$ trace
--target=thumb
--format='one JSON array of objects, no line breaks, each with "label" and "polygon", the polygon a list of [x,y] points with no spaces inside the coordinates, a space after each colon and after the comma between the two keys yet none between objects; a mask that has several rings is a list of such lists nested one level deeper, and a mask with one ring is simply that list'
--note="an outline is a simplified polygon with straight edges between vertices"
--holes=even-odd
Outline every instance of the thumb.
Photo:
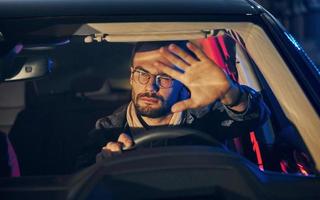
[{"label": "thumb", "polygon": [[192,103],[191,99],[187,99],[187,100],[180,101],[172,106],[171,111],[174,113],[183,111],[187,109],[191,108],[192,104]]},{"label": "thumb", "polygon": [[124,133],[121,133],[119,137],[118,138],[118,142],[122,144],[124,149],[127,149],[133,146],[133,142],[132,138],[128,135]]}]

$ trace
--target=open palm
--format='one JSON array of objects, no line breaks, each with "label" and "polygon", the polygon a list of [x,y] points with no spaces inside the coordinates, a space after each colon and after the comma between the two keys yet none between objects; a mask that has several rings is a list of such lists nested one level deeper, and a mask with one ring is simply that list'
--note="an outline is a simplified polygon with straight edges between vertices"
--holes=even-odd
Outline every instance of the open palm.
[{"label": "open palm", "polygon": [[160,53],[168,60],[174,65],[182,69],[184,72],[179,71],[163,63],[159,62],[155,63],[156,66],[161,66],[163,72],[184,84],[189,90],[191,94],[191,98],[178,102],[172,106],[172,111],[177,112],[185,110],[185,109],[202,107],[208,105],[221,97],[228,92],[232,83],[230,79],[222,69],[220,68],[197,47],[191,43],[188,43],[187,46],[198,58],[195,58],[187,53],[176,45],[172,44],[167,48],[163,47],[160,49]]}]

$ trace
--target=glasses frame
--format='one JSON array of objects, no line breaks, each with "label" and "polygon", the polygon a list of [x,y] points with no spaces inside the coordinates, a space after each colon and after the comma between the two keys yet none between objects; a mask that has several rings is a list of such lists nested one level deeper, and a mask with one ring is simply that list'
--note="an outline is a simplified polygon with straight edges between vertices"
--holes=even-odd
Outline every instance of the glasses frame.
[{"label": "glasses frame", "polygon": [[[157,86],[161,88],[166,88],[164,89],[172,88],[173,86],[174,80],[176,80],[166,75],[158,74],[159,75],[152,74],[148,72],[141,69],[136,69],[132,71],[133,80],[137,83],[144,85],[147,85],[150,81],[152,77],[154,81],[155,80]],[[171,83],[170,87],[165,87],[159,83],[162,83],[160,82],[160,78],[164,78],[165,75],[165,79],[171,79]],[[144,73],[149,75],[148,81],[145,83],[140,81],[141,72],[142,73]],[[134,75],[134,73],[135,73],[137,72],[139,73],[137,79],[138,79],[137,81]]]}]

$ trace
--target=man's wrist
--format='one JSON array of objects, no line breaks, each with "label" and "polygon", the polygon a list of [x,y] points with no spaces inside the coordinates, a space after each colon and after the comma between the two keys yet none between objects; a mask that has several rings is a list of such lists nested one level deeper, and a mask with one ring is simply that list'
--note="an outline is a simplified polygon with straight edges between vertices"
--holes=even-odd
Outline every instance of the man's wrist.
[{"label": "man's wrist", "polygon": [[220,100],[220,102],[229,108],[236,111],[241,112],[247,109],[247,101],[248,100],[247,96],[248,96],[247,94],[238,83],[233,83],[231,87],[225,95]]}]

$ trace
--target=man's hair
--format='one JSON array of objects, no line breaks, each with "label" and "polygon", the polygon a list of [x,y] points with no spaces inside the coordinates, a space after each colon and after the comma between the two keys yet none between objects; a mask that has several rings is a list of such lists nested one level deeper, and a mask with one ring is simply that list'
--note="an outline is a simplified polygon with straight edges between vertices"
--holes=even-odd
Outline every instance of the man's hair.
[{"label": "man's hair", "polygon": [[158,49],[162,47],[169,46],[170,44],[174,44],[178,46],[189,54],[190,54],[195,57],[194,53],[189,50],[186,45],[188,41],[182,40],[184,41],[160,41],[142,42],[138,42],[134,45],[131,56],[131,67],[133,64],[133,60],[136,53],[141,52],[150,51]]}]

